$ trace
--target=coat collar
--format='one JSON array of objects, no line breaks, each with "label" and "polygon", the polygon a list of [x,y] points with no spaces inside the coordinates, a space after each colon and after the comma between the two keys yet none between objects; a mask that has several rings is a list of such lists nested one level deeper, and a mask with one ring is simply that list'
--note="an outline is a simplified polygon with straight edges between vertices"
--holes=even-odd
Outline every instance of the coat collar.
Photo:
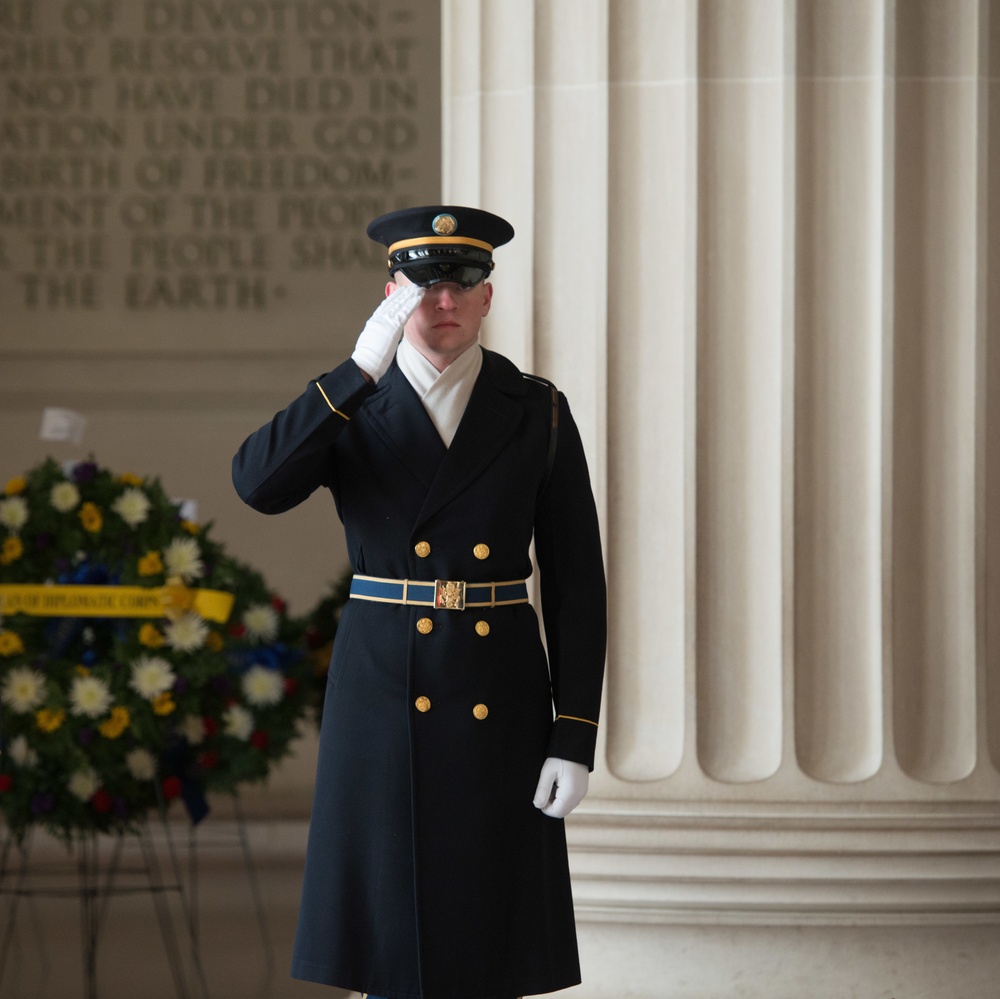
[{"label": "coat collar", "polygon": [[509,361],[500,355],[484,350],[482,368],[455,436],[440,465],[423,505],[418,521],[424,522],[446,505],[486,469],[518,429],[523,419],[526,390],[521,372]]},{"label": "coat collar", "polygon": [[412,387],[394,362],[364,407],[372,426],[390,450],[428,490],[418,520],[422,523],[443,507],[472,482],[490,463],[518,428],[523,417],[526,388],[521,372],[503,356],[484,349],[482,368],[450,448],[446,448]]},{"label": "coat collar", "polygon": [[416,393],[394,360],[364,407],[364,411],[378,435],[398,460],[402,462],[425,488],[429,488],[441,463],[448,451]]}]

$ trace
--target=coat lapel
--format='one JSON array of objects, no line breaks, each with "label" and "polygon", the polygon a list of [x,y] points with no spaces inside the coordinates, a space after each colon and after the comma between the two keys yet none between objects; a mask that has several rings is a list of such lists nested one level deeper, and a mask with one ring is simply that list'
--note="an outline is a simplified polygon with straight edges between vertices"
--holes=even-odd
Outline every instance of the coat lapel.
[{"label": "coat lapel", "polygon": [[439,465],[417,522],[424,522],[448,503],[487,468],[495,457],[520,426],[524,411],[523,397],[525,393],[523,378],[515,367],[500,356],[484,350],[483,365],[456,434]]},{"label": "coat lapel", "polygon": [[394,362],[363,409],[375,431],[389,449],[426,488],[430,488],[447,453],[447,449],[412,386]]}]

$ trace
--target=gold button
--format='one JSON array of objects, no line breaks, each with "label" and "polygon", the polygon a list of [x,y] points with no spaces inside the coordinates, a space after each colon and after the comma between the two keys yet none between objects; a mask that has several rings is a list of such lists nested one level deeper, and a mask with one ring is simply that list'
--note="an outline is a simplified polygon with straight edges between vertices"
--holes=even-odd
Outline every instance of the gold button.
[{"label": "gold button", "polygon": [[431,553],[431,547],[429,543],[425,541],[421,541],[415,545],[414,550],[417,556],[421,558],[425,558]]},{"label": "gold button", "polygon": [[481,560],[485,559],[489,556],[490,552],[489,546],[483,543],[481,543],[474,546],[473,553],[476,558]]},{"label": "gold button", "polygon": [[484,620],[478,620],[475,625],[475,630],[478,635],[484,637],[488,635],[490,631],[490,625]]},{"label": "gold button", "polygon": [[473,715],[478,720],[482,720],[486,718],[488,714],[488,709],[485,704],[479,703],[473,709]]},{"label": "gold button", "polygon": [[430,710],[431,704],[430,700],[425,696],[420,696],[415,701],[415,706],[418,711],[422,713],[425,713]]},{"label": "gold button", "polygon": [[419,633],[425,635],[430,633],[433,629],[433,623],[431,619],[426,617],[418,620],[416,627]]}]

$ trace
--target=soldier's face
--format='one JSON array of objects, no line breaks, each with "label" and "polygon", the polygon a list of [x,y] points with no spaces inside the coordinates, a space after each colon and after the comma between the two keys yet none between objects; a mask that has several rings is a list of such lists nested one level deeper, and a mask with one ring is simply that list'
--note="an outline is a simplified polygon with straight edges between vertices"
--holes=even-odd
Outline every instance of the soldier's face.
[{"label": "soldier's face", "polygon": [[[482,320],[489,312],[493,289],[490,283],[485,281],[466,289],[456,283],[442,282],[427,289],[419,305],[406,324],[403,334],[440,372],[477,340]],[[403,273],[398,272],[386,286],[387,296],[398,285],[410,283]]]}]

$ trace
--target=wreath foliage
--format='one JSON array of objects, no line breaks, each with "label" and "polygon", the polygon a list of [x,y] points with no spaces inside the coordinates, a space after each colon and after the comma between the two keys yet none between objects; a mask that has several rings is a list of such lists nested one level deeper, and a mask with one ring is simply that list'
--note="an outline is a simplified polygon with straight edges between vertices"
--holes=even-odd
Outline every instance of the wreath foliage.
[{"label": "wreath foliage", "polygon": [[234,792],[242,782],[264,780],[272,764],[287,752],[301,720],[310,711],[312,664],[303,653],[305,623],[289,617],[284,603],[252,568],[231,557],[211,535],[212,527],[187,520],[156,478],[114,474],[91,460],[63,467],[50,459],[7,483],[0,500],[0,813],[18,839],[37,824],[66,839],[81,831],[130,832],[151,808],[182,796],[194,820],[205,814],[205,792]]}]

